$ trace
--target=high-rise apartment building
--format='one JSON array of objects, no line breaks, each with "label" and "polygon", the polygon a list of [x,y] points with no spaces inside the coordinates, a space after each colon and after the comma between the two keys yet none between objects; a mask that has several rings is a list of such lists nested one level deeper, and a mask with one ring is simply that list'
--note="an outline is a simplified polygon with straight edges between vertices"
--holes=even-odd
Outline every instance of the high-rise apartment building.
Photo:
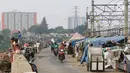
[{"label": "high-rise apartment building", "polygon": [[2,26],[2,29],[9,28],[7,29],[14,30],[20,30],[21,32],[22,29],[26,29],[26,30],[31,26],[37,24],[37,13],[35,12],[3,12],[2,15],[2,24],[1,22]]},{"label": "high-rise apartment building", "polygon": [[86,18],[84,17],[78,17],[77,20],[78,25],[75,25],[75,18],[73,17],[69,17],[68,20],[68,29],[74,29],[78,26],[83,25],[85,24]]}]

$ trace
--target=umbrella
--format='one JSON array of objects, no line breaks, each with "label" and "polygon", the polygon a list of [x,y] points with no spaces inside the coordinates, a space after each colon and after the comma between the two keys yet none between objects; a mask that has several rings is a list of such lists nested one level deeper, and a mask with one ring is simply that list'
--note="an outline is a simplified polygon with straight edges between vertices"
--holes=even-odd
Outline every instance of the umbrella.
[{"label": "umbrella", "polygon": [[19,30],[13,30],[13,32],[12,30],[10,34],[13,35],[14,33],[18,33]]}]

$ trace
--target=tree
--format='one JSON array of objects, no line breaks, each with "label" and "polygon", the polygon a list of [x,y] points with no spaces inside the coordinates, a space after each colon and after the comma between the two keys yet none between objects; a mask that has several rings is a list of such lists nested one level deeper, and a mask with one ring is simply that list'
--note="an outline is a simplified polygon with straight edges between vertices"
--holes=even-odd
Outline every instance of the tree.
[{"label": "tree", "polygon": [[40,26],[36,25],[31,26],[28,30],[29,32],[36,33],[38,32],[38,27]]},{"label": "tree", "polygon": [[4,37],[0,34],[0,44],[1,42],[2,40],[3,42]]},{"label": "tree", "polygon": [[[48,33],[48,25],[46,21],[46,18],[44,17],[40,25],[39,29],[43,31],[43,33]],[[40,31],[40,33],[41,33],[41,32]]]},{"label": "tree", "polygon": [[55,31],[58,33],[65,33],[65,29],[61,26],[59,26],[55,28]]},{"label": "tree", "polygon": [[44,32],[49,30],[42,29],[44,28],[40,26],[39,26],[36,30],[37,33],[40,34],[46,33]]},{"label": "tree", "polygon": [[49,28],[49,33],[55,33],[56,32],[55,29],[51,28],[50,30]]},{"label": "tree", "polygon": [[86,29],[85,25],[81,25],[75,28],[77,29],[74,29],[78,31],[77,32],[81,33],[79,34],[83,34],[83,33]]},{"label": "tree", "polygon": [[28,30],[24,29],[22,30],[22,34],[24,34],[28,32],[26,31]]},{"label": "tree", "polygon": [[4,38],[4,40],[9,40],[10,35],[11,31],[8,29],[3,29],[1,32],[1,34]]},{"label": "tree", "polygon": [[87,37],[90,37],[91,35],[91,31],[92,33],[91,29],[87,29],[84,31],[84,35]]},{"label": "tree", "polygon": [[66,29],[67,33],[74,33],[74,30],[72,29]]},{"label": "tree", "polygon": [[72,29],[65,29],[61,26],[59,26],[57,27],[53,29],[54,28],[49,29],[49,32],[52,33],[74,33],[74,30]]}]

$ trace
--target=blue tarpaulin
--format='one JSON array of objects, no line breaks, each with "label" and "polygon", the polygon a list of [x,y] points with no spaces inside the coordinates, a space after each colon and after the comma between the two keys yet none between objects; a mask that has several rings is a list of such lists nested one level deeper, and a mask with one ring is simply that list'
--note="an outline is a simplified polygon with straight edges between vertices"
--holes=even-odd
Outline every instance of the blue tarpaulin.
[{"label": "blue tarpaulin", "polygon": [[105,42],[103,37],[99,37],[101,38],[97,38],[89,42],[93,44],[93,46],[100,46],[106,42],[106,40]]},{"label": "blue tarpaulin", "polygon": [[[116,36],[112,37],[107,37],[103,38],[105,37],[96,38],[92,40],[88,41],[94,45],[92,46],[100,46],[107,42],[108,41],[112,40],[113,41],[118,42],[126,38],[123,36]],[[84,62],[88,62],[88,46],[87,44],[84,50],[82,58],[80,63],[82,64]],[[90,39],[85,39],[87,41]]]},{"label": "blue tarpaulin", "polygon": [[74,47],[76,43],[76,42],[81,41],[87,39],[85,38],[83,39],[77,40],[73,40],[71,41],[72,47]]},{"label": "blue tarpaulin", "polygon": [[[102,40],[105,38],[101,37],[100,38],[96,38],[89,41],[89,43],[92,43],[94,47],[95,46],[100,46],[106,42]],[[82,64],[84,62],[88,62],[88,45],[86,45],[84,50],[82,58],[80,62]],[[88,38],[88,40],[89,40],[89,39]]]},{"label": "blue tarpaulin", "polygon": [[88,62],[88,46],[86,46],[84,50],[82,58],[80,62],[82,64],[84,62]]},{"label": "blue tarpaulin", "polygon": [[104,38],[106,42],[107,41],[111,40],[117,42],[118,42],[126,38],[123,36],[115,36],[113,37],[108,37]]}]

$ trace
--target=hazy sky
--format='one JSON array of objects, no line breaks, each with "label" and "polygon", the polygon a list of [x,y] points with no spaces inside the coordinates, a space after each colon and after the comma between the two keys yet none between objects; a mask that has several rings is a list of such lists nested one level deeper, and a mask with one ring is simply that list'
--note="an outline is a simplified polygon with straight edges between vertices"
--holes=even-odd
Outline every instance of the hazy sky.
[{"label": "hazy sky", "polygon": [[[57,26],[62,26],[66,28],[68,27],[67,22],[68,17],[73,15],[73,6],[79,6],[79,15],[81,16],[85,16],[86,7],[91,7],[91,0],[0,0],[0,12],[3,13],[1,12],[6,12],[15,10],[23,12],[37,12],[38,17],[37,19],[39,24],[44,16],[45,16],[47,20],[47,22],[49,25],[49,27],[53,28]],[[95,0],[95,3],[107,3],[112,0]]]}]

